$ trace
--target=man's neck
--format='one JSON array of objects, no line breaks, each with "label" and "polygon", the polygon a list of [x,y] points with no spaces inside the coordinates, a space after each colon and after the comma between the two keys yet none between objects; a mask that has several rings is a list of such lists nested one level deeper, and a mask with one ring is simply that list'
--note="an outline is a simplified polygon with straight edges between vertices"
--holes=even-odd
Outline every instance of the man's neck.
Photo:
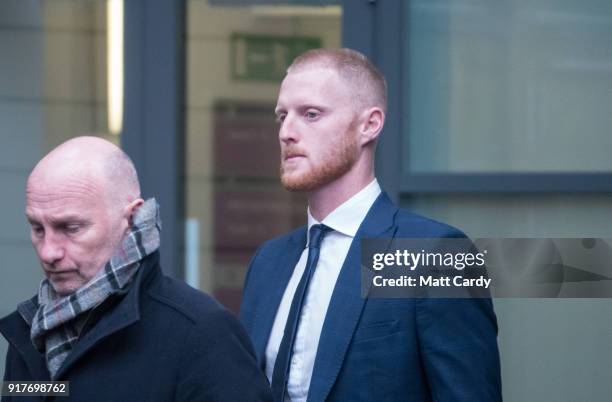
[{"label": "man's neck", "polygon": [[325,185],[318,189],[309,193],[308,200],[309,209],[312,216],[319,222],[323,221],[328,215],[341,205],[363,189],[374,180],[374,173],[364,174],[355,174],[359,172],[349,172],[334,181]]}]

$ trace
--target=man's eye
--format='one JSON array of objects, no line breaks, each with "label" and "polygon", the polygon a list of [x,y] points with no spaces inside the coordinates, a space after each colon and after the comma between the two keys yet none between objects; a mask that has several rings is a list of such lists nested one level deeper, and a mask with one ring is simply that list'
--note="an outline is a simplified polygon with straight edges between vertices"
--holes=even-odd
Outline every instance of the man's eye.
[{"label": "man's eye", "polygon": [[308,119],[306,120],[315,120],[319,117],[319,113],[315,111],[308,111],[305,113],[305,117]]},{"label": "man's eye", "polygon": [[42,226],[32,226],[31,229],[33,233],[37,236],[40,236],[44,234],[44,230]]},{"label": "man's eye", "polygon": [[80,225],[66,225],[65,227],[65,231],[70,234],[74,234],[78,232],[80,229]]},{"label": "man's eye", "polygon": [[286,118],[286,114],[279,114],[278,116],[277,114],[276,120],[278,123],[282,123],[285,119]]}]

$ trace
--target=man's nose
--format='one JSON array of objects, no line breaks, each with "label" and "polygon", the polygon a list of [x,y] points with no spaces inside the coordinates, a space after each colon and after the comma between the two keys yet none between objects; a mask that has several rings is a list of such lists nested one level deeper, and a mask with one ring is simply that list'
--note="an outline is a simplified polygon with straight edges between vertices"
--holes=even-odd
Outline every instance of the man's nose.
[{"label": "man's nose", "polygon": [[296,125],[293,116],[289,114],[287,114],[280,127],[279,134],[279,138],[281,142],[285,143],[296,142],[298,139],[298,133]]},{"label": "man's nose", "polygon": [[42,240],[38,248],[39,257],[41,261],[47,264],[51,265],[61,260],[64,256],[64,247],[61,241],[51,234],[45,236]]}]

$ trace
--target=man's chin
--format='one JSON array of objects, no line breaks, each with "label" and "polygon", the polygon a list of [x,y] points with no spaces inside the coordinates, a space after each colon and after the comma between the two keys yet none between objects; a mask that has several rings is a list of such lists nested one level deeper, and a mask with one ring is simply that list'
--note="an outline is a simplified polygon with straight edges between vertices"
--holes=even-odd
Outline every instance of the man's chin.
[{"label": "man's chin", "polygon": [[80,283],[75,283],[74,281],[60,280],[56,280],[49,278],[49,282],[57,294],[63,297],[71,294],[75,292],[80,287]]},{"label": "man's chin", "polygon": [[317,190],[341,177],[351,168],[352,164],[347,163],[344,165],[329,166],[325,169],[315,169],[304,172],[291,172],[281,171],[281,182],[285,189],[292,192],[311,192]]},{"label": "man's chin", "polygon": [[281,176],[281,183],[285,189],[291,192],[306,192],[314,190],[321,186],[318,182],[307,175],[283,174]]}]

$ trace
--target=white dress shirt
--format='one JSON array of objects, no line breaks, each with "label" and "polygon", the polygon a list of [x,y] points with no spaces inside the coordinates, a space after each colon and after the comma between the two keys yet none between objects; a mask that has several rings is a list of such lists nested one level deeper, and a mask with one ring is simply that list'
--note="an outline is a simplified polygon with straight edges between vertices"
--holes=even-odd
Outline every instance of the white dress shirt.
[{"label": "white dress shirt", "polygon": [[[301,402],[306,401],[321,332],[332,294],[341,269],[356,232],[381,191],[378,181],[374,179],[370,184],[334,210],[320,223],[308,212],[308,230],[315,224],[322,223],[334,230],[327,233],[322,242],[318,262],[305,297],[291,360],[286,401]],[[271,383],[276,358],[280,345],[294,294],[306,266],[308,251],[305,247],[286,288],[277,312],[266,349],[266,375]]]}]

